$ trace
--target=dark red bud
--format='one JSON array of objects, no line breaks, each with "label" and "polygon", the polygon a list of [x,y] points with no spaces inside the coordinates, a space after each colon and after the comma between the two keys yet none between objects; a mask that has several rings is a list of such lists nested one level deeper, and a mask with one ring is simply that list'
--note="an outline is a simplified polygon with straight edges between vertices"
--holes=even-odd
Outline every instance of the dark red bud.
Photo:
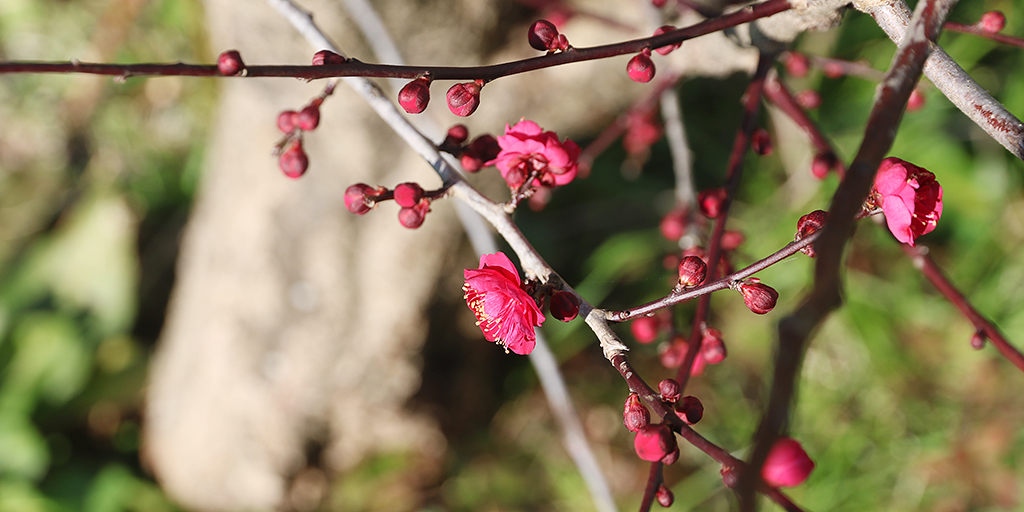
[{"label": "dark red bud", "polygon": [[375,204],[373,200],[376,196],[378,191],[368,185],[362,183],[358,183],[352,185],[346,189],[344,197],[345,206],[351,212],[358,215],[362,215],[370,211]]},{"label": "dark red bud", "polygon": [[778,298],[778,292],[769,286],[765,285],[754,279],[750,279],[740,285],[740,290],[743,296],[746,306],[753,312],[757,314],[765,314],[772,310],[775,306]]},{"label": "dark red bud", "polygon": [[305,131],[311,131],[317,128],[320,120],[320,114],[319,105],[315,105],[311,104],[303,108],[297,115],[297,124],[299,128]]},{"label": "dark red bud", "polygon": [[549,309],[553,317],[560,321],[567,322],[573,320],[578,315],[579,309],[579,301],[577,297],[571,293],[564,291],[558,291],[552,295]]},{"label": "dark red bud", "polygon": [[680,386],[679,382],[673,379],[665,379],[660,381],[658,387],[662,401],[670,403],[675,403],[678,401],[680,393]]},{"label": "dark red bud", "polygon": [[558,49],[559,43],[559,33],[555,25],[549,21],[542,19],[534,22],[529,29],[528,35],[528,39],[530,46],[539,51],[552,51]]},{"label": "dark red bud", "polygon": [[417,114],[423,112],[428,105],[430,97],[429,88],[431,81],[430,77],[419,77],[406,84],[399,92],[398,98],[400,106],[407,112],[413,114]]},{"label": "dark red bud", "polygon": [[674,502],[674,495],[664,484],[660,484],[656,492],[656,499],[660,506],[667,508],[671,506]]},{"label": "dark red bud", "polygon": [[453,148],[462,145],[467,139],[469,134],[468,129],[464,124],[456,124],[449,128],[445,139],[442,144],[443,147]]},{"label": "dark red bud", "polygon": [[217,64],[218,70],[222,75],[229,76],[235,76],[241,74],[245,69],[245,65],[241,58],[240,53],[235,50],[229,50],[222,53],[218,56]]},{"label": "dark red bud", "polygon": [[1006,24],[1006,17],[1001,11],[988,11],[982,15],[977,25],[982,31],[993,34],[1002,31]]},{"label": "dark red bud", "polygon": [[738,482],[738,476],[736,473],[735,469],[729,466],[723,466],[720,471],[724,485],[729,488],[734,488]]},{"label": "dark red bud", "polygon": [[312,59],[312,65],[316,66],[323,65],[337,65],[346,63],[346,59],[340,55],[330,50],[322,50],[315,53]]},{"label": "dark red bud", "polygon": [[421,226],[424,221],[426,215],[429,211],[429,200],[423,199],[412,207],[404,207],[399,210],[398,217],[401,225],[410,229],[415,229]]},{"label": "dark red bud", "polygon": [[279,161],[279,167],[287,177],[295,179],[301,177],[306,171],[308,167],[308,158],[302,147],[301,142],[295,142],[289,148],[280,154]]},{"label": "dark red bud", "polygon": [[[798,220],[796,236],[794,241],[798,241],[816,232],[822,228],[827,218],[827,212],[821,210],[817,210],[803,216]],[[813,258],[816,254],[812,244],[801,249],[801,252]]]},{"label": "dark red bud", "polygon": [[480,93],[481,85],[477,81],[472,82],[458,83],[452,86],[448,91],[446,95],[447,103],[450,110],[453,114],[462,117],[466,117],[475,112],[479,105],[480,101]]},{"label": "dark red bud", "polygon": [[645,49],[640,53],[633,57],[627,64],[627,71],[629,78],[636,82],[642,83],[646,83],[651,81],[655,75],[656,70],[653,62],[651,58],[649,49]]},{"label": "dark red bud", "polygon": [[640,400],[636,393],[631,393],[625,402],[623,417],[624,424],[629,431],[636,432],[650,423],[650,413]]},{"label": "dark red bud", "polygon": [[718,188],[703,191],[698,194],[698,202],[702,213],[709,219],[714,219],[718,217],[721,211],[722,205],[726,199],[727,193],[724,188]]},{"label": "dark red bud", "polygon": [[759,128],[752,134],[751,141],[751,146],[754,152],[759,155],[764,156],[770,155],[773,151],[773,147],[769,133],[763,128]]},{"label": "dark red bud", "polygon": [[726,357],[727,353],[722,336],[721,332],[715,329],[708,328],[704,330],[702,334],[701,351],[701,355],[707,363],[712,365],[721,363]]},{"label": "dark red bud", "polygon": [[394,190],[394,199],[401,207],[412,208],[422,199],[424,192],[421,186],[416,183],[406,182],[397,185]]},{"label": "dark red bud", "polygon": [[691,425],[698,423],[702,419],[704,411],[704,407],[700,400],[693,396],[686,396],[679,400],[675,407],[682,420]]},{"label": "dark red bud", "polygon": [[707,274],[707,264],[699,257],[691,255],[683,257],[679,265],[678,270],[679,274],[678,281],[679,286],[685,288],[697,286],[703,283]]},{"label": "dark red bud", "polygon": [[290,110],[279,113],[277,120],[277,126],[281,132],[288,133],[292,132],[297,126],[297,120],[298,112]]},{"label": "dark red bud", "polygon": [[819,179],[824,179],[830,171],[834,168],[836,161],[836,157],[830,153],[819,153],[814,158],[812,162],[811,171],[812,175]]},{"label": "dark red bud", "polygon": [[[661,55],[666,55],[679,48],[682,43],[678,43],[674,44],[668,45],[655,49],[655,51]],[[666,25],[659,28],[655,30],[653,35],[656,36],[669,32],[676,30],[676,27],[671,25]]]}]

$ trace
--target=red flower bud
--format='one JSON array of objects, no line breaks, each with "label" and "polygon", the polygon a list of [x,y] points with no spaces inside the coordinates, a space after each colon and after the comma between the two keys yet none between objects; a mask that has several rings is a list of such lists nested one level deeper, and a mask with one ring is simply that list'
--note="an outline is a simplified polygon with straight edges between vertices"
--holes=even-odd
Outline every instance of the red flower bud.
[{"label": "red flower bud", "polygon": [[715,365],[720,363],[726,358],[727,354],[726,348],[723,341],[721,332],[715,329],[708,328],[703,330],[701,346],[701,355],[705,360],[709,364]]},{"label": "red flower bud", "polygon": [[819,92],[812,90],[806,90],[798,92],[795,98],[797,103],[805,109],[810,110],[818,108],[821,104],[821,98]]},{"label": "red flower bud", "polygon": [[835,155],[830,153],[818,153],[812,161],[811,172],[813,176],[819,179],[824,179],[830,171],[834,168],[836,161]]},{"label": "red flower bud", "polygon": [[652,80],[655,74],[655,66],[651,58],[649,49],[645,49],[640,53],[633,57],[627,64],[627,71],[629,78],[636,82],[642,83],[646,83]]},{"label": "red flower bud", "polygon": [[415,229],[421,226],[425,218],[425,216],[429,211],[429,206],[430,202],[426,199],[422,199],[419,203],[411,207],[404,207],[399,210],[398,217],[401,225],[410,229]]},{"label": "red flower bud", "polygon": [[297,126],[297,120],[298,112],[292,110],[288,110],[280,113],[277,119],[277,126],[280,131],[284,133],[291,133]]},{"label": "red flower bud", "polygon": [[769,452],[761,471],[762,477],[767,484],[773,487],[791,487],[798,486],[806,480],[815,467],[815,463],[810,459],[800,444],[796,440],[786,437],[777,439]]},{"label": "red flower bud", "polygon": [[769,133],[763,128],[759,128],[752,134],[751,141],[751,146],[754,152],[759,155],[764,156],[770,155],[774,151]]},{"label": "red flower bud", "polygon": [[650,423],[650,417],[649,412],[640,400],[636,393],[631,393],[627,398],[624,407],[623,419],[625,427],[632,432],[636,432]]},{"label": "red flower bud", "polygon": [[[822,228],[827,218],[827,212],[821,210],[817,210],[803,216],[798,220],[796,236],[794,241],[798,241],[816,232]],[[801,249],[801,252],[813,258],[816,254],[812,244]]]},{"label": "red flower bud", "polygon": [[408,182],[396,185],[394,192],[394,200],[402,207],[410,208],[415,206],[422,199],[424,192],[421,186],[416,183]]},{"label": "red flower bud", "polygon": [[987,336],[985,335],[983,331],[976,331],[972,336],[970,342],[973,349],[979,350],[983,348],[985,344]]},{"label": "red flower bud", "polygon": [[658,387],[662,401],[670,403],[674,403],[678,401],[680,393],[680,386],[679,382],[673,379],[665,379],[660,381]]},{"label": "red flower bud", "polygon": [[534,22],[529,29],[528,35],[528,39],[530,46],[539,51],[553,51],[559,49],[559,33],[555,25],[547,20],[542,19]]},{"label": "red flower bud", "polygon": [[906,109],[909,113],[920,109],[925,105],[926,100],[923,94],[916,88],[912,90],[908,100]]},{"label": "red flower bud", "polygon": [[675,449],[670,452],[664,457],[661,459],[662,465],[671,465],[675,463],[678,459],[680,455],[680,451],[677,444]]},{"label": "red flower bud", "polygon": [[446,97],[448,106],[451,112],[456,115],[462,117],[466,117],[475,112],[480,102],[480,91],[482,86],[480,81],[459,83],[452,86],[448,91]]},{"label": "red flower bud", "polygon": [[676,404],[675,408],[681,419],[688,424],[692,425],[697,423],[702,419],[704,411],[704,407],[701,401],[697,398],[693,396],[685,396]]},{"label": "red flower bud", "polygon": [[679,265],[678,270],[679,274],[678,281],[679,286],[685,288],[697,286],[703,283],[707,274],[707,265],[700,257],[691,255],[683,257]]},{"label": "red flower bud", "polygon": [[762,284],[756,278],[752,278],[740,285],[740,290],[743,296],[746,306],[753,312],[757,314],[765,314],[772,310],[775,306],[778,298],[778,292],[769,286]]},{"label": "red flower bud", "polygon": [[835,62],[825,62],[822,67],[823,74],[827,77],[833,79],[838,78],[844,75],[845,71],[842,64]]},{"label": "red flower bud", "polygon": [[430,97],[429,88],[431,80],[428,76],[421,76],[409,82],[399,91],[398,100],[401,107],[407,112],[411,114],[417,114],[423,112],[428,105]]},{"label": "red flower bud", "polygon": [[661,460],[668,456],[674,451],[678,450],[678,446],[673,432],[664,424],[650,424],[643,427],[638,431],[634,440],[634,444],[635,450],[640,459],[653,462]]},{"label": "red flower bud", "polygon": [[674,495],[664,484],[660,484],[656,492],[656,499],[660,506],[667,508],[671,506],[674,502]]},{"label": "red flower bud", "polygon": [[500,146],[497,140],[493,135],[485,134],[474,139],[464,150],[460,158],[463,168],[468,172],[475,172],[481,169],[485,163],[495,159],[501,150]]},{"label": "red flower bud", "polygon": [[722,205],[726,198],[727,193],[724,188],[718,188],[701,191],[698,195],[698,202],[702,213],[709,219],[714,219],[718,217],[721,211]]},{"label": "red flower bud", "polygon": [[222,53],[218,56],[217,64],[218,70],[223,76],[235,76],[241,74],[245,69],[245,65],[241,58],[240,53],[235,50],[229,50]]},{"label": "red flower bud", "polygon": [[295,179],[301,177],[306,171],[308,167],[308,158],[302,147],[302,143],[297,141],[280,154],[279,161],[279,167],[287,177]]},{"label": "red flower bud", "polygon": [[[682,43],[681,42],[675,44],[663,46],[655,49],[655,51],[661,55],[666,55],[679,48],[680,48]],[[676,30],[676,27],[671,25],[666,25],[661,27],[660,27],[654,31],[653,35],[656,36],[669,32]]]},{"label": "red flower bud", "polygon": [[378,196],[379,190],[362,183],[357,183],[347,188],[344,197],[345,206],[351,212],[358,215],[362,215],[370,211],[375,205],[374,199]]},{"label": "red flower bud", "polygon": [[440,146],[451,148],[457,147],[463,144],[467,139],[469,134],[468,129],[464,124],[456,124],[449,128],[445,139]]},{"label": "red flower bud", "polygon": [[312,59],[312,65],[316,66],[323,65],[337,65],[346,63],[346,59],[340,55],[332,51],[324,49],[315,53]]},{"label": "red flower bud", "polygon": [[1001,11],[988,11],[982,15],[977,25],[982,31],[995,34],[999,32],[1006,26],[1006,17]]},{"label": "red flower bud", "polygon": [[788,52],[784,63],[788,73],[795,77],[802,77],[806,75],[809,69],[810,65],[808,58],[804,54],[793,52]]},{"label": "red flower bud", "polygon": [[558,291],[552,295],[550,303],[550,311],[553,317],[560,321],[567,322],[573,320],[577,315],[579,311],[579,301],[577,297],[571,293],[564,291]]},{"label": "red flower bud", "polygon": [[317,128],[320,118],[319,104],[310,104],[302,109],[297,116],[297,124],[299,128],[305,131],[311,131]]},{"label": "red flower bud", "polygon": [[661,326],[661,322],[657,317],[651,316],[645,316],[636,319],[631,322],[630,327],[631,332],[638,342],[642,344],[648,344],[654,341],[658,336]]},{"label": "red flower bud", "polygon": [[721,242],[722,251],[731,251],[737,249],[745,240],[745,236],[741,231],[724,231]]},{"label": "red flower bud", "polygon": [[668,240],[676,242],[684,235],[687,224],[687,212],[680,208],[675,208],[667,213],[661,220],[659,227],[662,236]]}]

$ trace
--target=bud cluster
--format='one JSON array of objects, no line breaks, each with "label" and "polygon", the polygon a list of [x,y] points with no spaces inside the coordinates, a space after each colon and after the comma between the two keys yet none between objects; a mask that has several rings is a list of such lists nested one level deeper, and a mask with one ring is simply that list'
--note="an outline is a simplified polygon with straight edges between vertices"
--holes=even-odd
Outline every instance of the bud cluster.
[{"label": "bud cluster", "polygon": [[528,41],[531,47],[540,51],[555,52],[568,50],[570,46],[566,37],[564,34],[560,34],[555,24],[545,19],[541,19],[534,22],[529,29],[528,34]]},{"label": "bud cluster", "polygon": [[390,190],[384,187],[374,187],[361,183],[354,184],[346,189],[344,201],[347,209],[357,215],[363,215],[375,208],[378,203],[387,200],[394,200],[400,207],[398,217],[400,224],[409,229],[415,229],[421,226],[426,215],[430,210],[430,202],[444,194],[445,188],[426,192],[419,184],[412,182],[405,182],[395,186],[394,190]]},{"label": "bud cluster", "polygon": [[[827,218],[827,212],[820,210],[816,210],[808,214],[804,215],[798,220],[797,231],[795,237],[795,241],[799,241],[808,236],[816,232],[822,228]],[[801,252],[813,258],[817,256],[812,245],[801,248]]]},{"label": "bud cluster", "polygon": [[469,144],[465,144],[469,137],[469,132],[465,125],[457,124],[449,128],[446,139],[437,147],[441,150],[460,158],[460,162],[464,170],[471,173],[475,173],[484,167],[486,163],[495,159],[500,152],[501,148],[496,138],[489,134],[481,135],[472,140]]},{"label": "bud cluster", "polygon": [[320,106],[323,101],[323,97],[317,97],[299,111],[290,110],[281,112],[278,116],[276,123],[279,130],[285,134],[284,140],[280,145],[287,148],[279,154],[279,165],[282,171],[287,177],[295,179],[301,177],[306,171],[308,167],[308,158],[302,147],[302,132],[315,130],[319,126],[320,116]]}]

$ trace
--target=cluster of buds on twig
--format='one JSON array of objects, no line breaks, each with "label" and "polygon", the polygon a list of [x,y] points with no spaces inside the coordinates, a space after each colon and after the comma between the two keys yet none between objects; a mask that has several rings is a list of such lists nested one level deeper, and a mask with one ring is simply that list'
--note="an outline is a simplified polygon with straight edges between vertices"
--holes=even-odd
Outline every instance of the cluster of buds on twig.
[{"label": "cluster of buds on twig", "polygon": [[367,213],[383,201],[394,200],[400,207],[398,218],[401,225],[410,229],[415,229],[421,226],[433,200],[445,195],[447,188],[426,191],[419,184],[412,182],[399,183],[393,190],[382,187],[374,187],[361,183],[354,184],[346,189],[344,200],[347,209],[354,214],[362,215]]}]

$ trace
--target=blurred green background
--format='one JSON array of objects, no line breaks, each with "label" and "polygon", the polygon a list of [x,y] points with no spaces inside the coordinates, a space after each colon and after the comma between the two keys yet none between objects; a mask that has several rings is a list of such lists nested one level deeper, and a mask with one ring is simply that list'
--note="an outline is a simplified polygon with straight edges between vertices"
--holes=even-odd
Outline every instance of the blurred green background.
[{"label": "blurred green background", "polygon": [[[162,324],[181,233],[196,186],[217,84],[211,79],[163,78],[119,83],[96,76],[0,76],[0,511],[156,511],[177,509],[147,474],[138,436],[147,363]],[[819,465],[808,482],[790,494],[809,510],[1020,510],[1024,479],[1024,404],[1020,399],[1024,377],[991,348],[970,349],[971,326],[913,269],[885,228],[865,220],[850,249],[845,306],[819,332],[806,360],[793,432]],[[513,358],[509,370],[481,384],[498,389],[503,400],[450,444],[440,479],[419,483],[420,495],[380,497],[413,469],[404,457],[381,456],[336,479],[327,510],[592,510],[582,482],[568,458],[527,360]],[[945,212],[937,230],[920,240],[971,300],[1019,346],[1024,337],[1024,166],[974,126],[932,87],[923,84],[927,105],[906,115],[891,154],[933,170],[945,190]],[[618,144],[597,161],[592,175],[558,191],[546,210],[518,214],[523,229],[545,257],[586,297],[605,308],[625,308],[665,294],[675,276],[661,263],[675,248],[658,234],[658,219],[673,206],[670,157],[664,140],[655,145],[641,175],[621,171],[626,155]],[[209,62],[200,3],[192,0],[3,0],[0,4],[0,59],[127,61]],[[701,398],[707,410],[698,431],[741,456],[760,413],[775,323],[807,291],[812,261],[800,255],[763,272],[761,278],[780,292],[779,306],[771,315],[753,317],[736,294],[715,296],[710,324],[724,333],[730,357],[693,381],[688,392]],[[647,470],[632,452],[632,437],[620,424],[626,389],[579,321],[566,324],[545,323],[590,436],[623,510],[636,508]],[[756,260],[791,241],[799,215],[826,207],[837,178],[815,181],[806,167],[783,166],[784,147],[769,157],[750,156],[731,227],[745,232],[748,240],[731,259],[739,267]],[[679,86],[700,189],[721,185],[746,79],[738,75],[725,80],[687,79]],[[820,90],[823,106],[812,113],[848,163],[858,145],[876,84],[856,78],[830,79],[813,70],[806,78],[786,80],[795,90]],[[969,35],[945,34],[940,42],[955,59],[1013,112],[1024,115],[1024,52]],[[886,69],[894,49],[869,17],[850,11],[841,30],[804,36],[797,47]],[[681,460],[665,471],[680,510],[729,510],[735,506],[710,458],[684,445]],[[962,2],[950,19],[970,24],[989,8],[1009,12],[1007,34],[1024,34],[1014,1]],[[650,383],[673,374],[658,363],[657,345],[634,344],[631,359]],[[693,305],[682,305],[675,316],[679,328],[687,328]],[[597,133],[566,134],[583,143]]]}]

